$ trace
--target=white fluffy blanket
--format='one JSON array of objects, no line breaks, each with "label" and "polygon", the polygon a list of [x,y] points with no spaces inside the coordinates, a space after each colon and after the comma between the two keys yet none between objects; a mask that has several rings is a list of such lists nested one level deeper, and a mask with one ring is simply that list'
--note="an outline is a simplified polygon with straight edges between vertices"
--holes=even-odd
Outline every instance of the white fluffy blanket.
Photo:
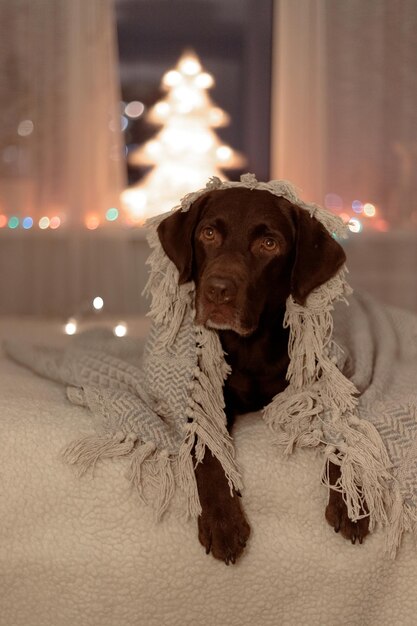
[{"label": "white fluffy blanket", "polygon": [[[323,462],[315,450],[302,448],[286,459],[270,446],[270,435],[263,420],[252,415],[239,418],[234,435],[245,486],[244,505],[253,530],[246,553],[236,565],[228,567],[206,555],[197,540],[196,521],[184,522],[171,515],[156,525],[151,511],[140,503],[123,475],[128,462],[120,458],[97,466],[94,478],[79,479],[58,455],[61,449],[81,432],[92,432],[90,415],[83,408],[67,403],[63,386],[40,378],[3,357],[0,364],[0,626],[226,626],[269,626],[286,625],[333,626],[337,623],[352,626],[415,626],[417,617],[417,550],[412,535],[406,534],[395,561],[383,555],[384,535],[379,529],[361,545],[350,545],[325,523],[326,490],[317,480]],[[52,324],[2,323],[1,335],[51,343]]]}]

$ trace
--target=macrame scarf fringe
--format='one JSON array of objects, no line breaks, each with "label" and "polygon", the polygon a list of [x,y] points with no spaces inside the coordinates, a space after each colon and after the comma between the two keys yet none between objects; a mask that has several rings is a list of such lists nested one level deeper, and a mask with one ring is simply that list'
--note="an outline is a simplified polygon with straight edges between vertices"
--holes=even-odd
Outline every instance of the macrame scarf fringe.
[{"label": "macrame scarf fringe", "polygon": [[[195,337],[197,362],[189,388],[190,393],[185,417],[189,420],[184,425],[184,439],[178,454],[178,479],[182,489],[187,495],[188,513],[193,516],[199,515],[201,511],[194,471],[195,465],[203,460],[206,448],[219,460],[225,472],[231,492],[235,489],[242,489],[242,481],[234,459],[234,450],[232,441],[227,431],[224,409],[223,384],[230,370],[224,359],[224,355],[217,332],[195,326]],[[161,215],[148,222],[149,230],[148,239],[152,252],[148,262],[151,267],[149,280],[144,292],[153,298],[149,314],[157,324],[167,328],[162,337],[167,346],[172,346],[188,311],[195,316],[194,303],[195,287],[193,282],[178,286],[178,271],[163,251],[157,232],[158,225],[167,215]],[[183,206],[188,208],[196,198],[196,194],[189,194],[183,201]]]},{"label": "macrame scarf fringe", "polygon": [[146,467],[147,471],[146,478],[149,488],[152,494],[152,499],[154,504],[156,521],[159,521],[168,507],[175,493],[175,481],[172,466],[173,463],[167,451],[164,450],[154,453],[152,460],[146,461]]},{"label": "macrame scarf fringe", "polygon": [[[325,465],[321,481],[328,487],[340,491],[346,504],[349,517],[354,521],[369,514],[371,529],[376,522],[387,525],[389,516],[386,500],[387,486],[391,478],[389,470],[390,463],[386,449],[378,432],[372,424],[357,417],[357,388],[338,370],[336,353],[339,349],[333,342],[333,319],[331,314],[335,301],[342,300],[346,302],[346,297],[351,291],[346,281],[346,267],[342,269],[337,275],[309,295],[305,306],[298,305],[292,297],[288,297],[284,326],[290,329],[288,350],[290,362],[287,372],[288,387],[274,398],[264,411],[265,420],[275,434],[275,442],[284,448],[285,455],[291,453],[295,446],[312,447],[323,445],[325,453]],[[328,467],[330,461],[340,466],[341,475],[336,485],[330,485]]]},{"label": "macrame scarf fringe", "polygon": [[192,299],[194,292],[194,286],[192,282],[178,285],[179,274],[177,269],[165,254],[161,246],[157,232],[157,226],[167,215],[161,215],[149,220],[148,241],[152,251],[146,263],[150,266],[149,279],[144,289],[143,294],[151,297],[151,306],[148,315],[158,325],[166,329],[162,339],[167,346],[172,346],[181,326],[186,312],[192,305]]},{"label": "macrame scarf fringe", "polygon": [[[176,468],[178,460],[169,454],[166,449],[158,450],[154,442],[146,442],[136,448],[132,456],[126,476],[137,492],[141,501],[148,505],[150,504],[154,510],[156,521],[160,521],[162,517],[167,510],[175,494],[176,488],[180,482]],[[195,510],[191,512],[195,516]]]},{"label": "macrame scarf fringe", "polygon": [[[151,505],[155,512],[155,517],[158,522],[167,509],[175,493],[176,485],[190,485],[190,478],[194,478],[194,469],[192,465],[188,467],[189,479],[184,481],[184,469],[181,477],[178,468],[174,474],[174,467],[180,463],[171,457],[166,449],[158,450],[154,442],[146,442],[136,446],[137,435],[119,432],[114,434],[90,435],[73,442],[63,449],[61,453],[65,462],[76,467],[77,475],[81,476],[91,471],[93,475],[98,461],[106,459],[131,455],[130,462],[126,477],[137,492],[141,500],[146,504]],[[189,514],[195,517],[201,512],[198,499],[186,488],[187,495],[195,497],[189,497]]]},{"label": "macrame scarf fringe", "polygon": [[[369,514],[371,529],[377,522],[388,527],[386,548],[391,555],[395,555],[403,530],[417,529],[417,514],[403,501],[390,473],[390,461],[379,433],[371,423],[357,416],[358,393],[356,387],[337,368],[339,347],[333,342],[333,305],[338,300],[345,301],[351,290],[346,281],[347,268],[343,267],[333,278],[310,294],[305,305],[298,305],[290,295],[287,302],[284,326],[290,329],[288,350],[290,361],[287,373],[288,386],[264,410],[264,419],[274,433],[275,441],[289,455],[296,446],[323,447],[325,459],[321,482],[328,488],[342,492],[351,519],[356,520]],[[157,519],[161,518],[173,498],[177,487],[186,494],[188,515],[195,517],[201,514],[195,471],[196,465],[203,461],[207,448],[220,461],[232,492],[242,489],[241,477],[236,465],[233,443],[227,430],[224,408],[223,385],[230,370],[225,360],[218,332],[194,325],[196,358],[189,385],[188,405],[179,417],[177,428],[183,440],[176,455],[158,447],[154,441],[143,442],[138,434],[120,432],[89,436],[70,444],[63,453],[66,462],[77,465],[79,474],[93,470],[100,459],[131,455],[127,477],[143,501],[152,500]],[[176,339],[185,321],[195,317],[194,301],[195,287],[193,282],[178,286],[178,270],[163,251],[157,232],[158,224],[165,218],[165,214],[149,220],[150,274],[144,293],[151,297],[150,317],[162,332],[159,336],[163,345],[174,352]],[[264,190],[285,198],[308,211],[335,237],[345,238],[347,229],[340,219],[316,205],[306,204],[299,199],[296,189],[287,181],[258,182],[253,174],[245,174],[239,182],[223,181],[213,176],[206,187],[183,197],[179,209],[185,212],[203,194],[211,190],[241,187]],[[329,483],[329,462],[340,466],[340,477],[334,486]]]},{"label": "macrame scarf fringe", "polygon": [[151,505],[155,512],[155,521],[160,521],[175,495],[177,487],[185,493],[187,500],[187,509],[184,517],[197,517],[201,511],[191,454],[175,457],[170,455],[167,450],[158,450],[152,441],[137,447],[132,457],[127,474],[128,479],[137,492],[141,500],[147,505]]},{"label": "macrame scarf fringe", "polygon": [[[387,508],[386,497],[387,487],[392,477],[389,470],[391,464],[385,448],[378,432],[372,424],[353,416],[345,416],[342,420],[338,420],[335,427],[342,441],[336,446],[328,442],[324,451],[326,460],[321,482],[329,488],[342,492],[347,508],[349,517],[354,521],[370,515],[370,529],[372,530],[377,522],[384,526],[388,524],[390,512]],[[341,475],[336,484],[332,486],[329,481],[329,461],[340,467]]]},{"label": "macrame scarf fringe", "polygon": [[143,475],[142,470],[144,463],[156,450],[156,446],[154,442],[146,442],[136,448],[132,456],[127,474],[126,475],[129,481],[136,490],[141,500],[146,504],[148,503],[144,494],[143,483]]},{"label": "macrame scarf fringe", "polygon": [[206,446],[220,462],[227,478],[232,495],[234,489],[239,490],[243,487],[240,474],[236,466],[233,442],[227,430],[224,409],[223,384],[229,369],[224,359],[224,355],[217,332],[198,327],[196,331],[197,352],[199,365],[194,369],[194,379],[190,387],[190,394],[188,407],[186,413],[189,420],[187,427],[188,434],[180,452],[180,459],[190,448],[190,438],[192,442],[191,448],[194,452],[196,464],[203,462]]},{"label": "macrame scarf fringe", "polygon": [[94,473],[97,462],[102,459],[119,457],[128,455],[133,449],[138,436],[133,433],[127,434],[121,430],[115,433],[111,433],[90,435],[74,441],[64,448],[61,452],[64,461],[68,464],[76,466],[77,473],[80,477],[90,470]]},{"label": "macrame scarf fringe", "polygon": [[[290,361],[287,374],[288,387],[264,409],[264,419],[274,432],[276,443],[284,447],[285,454],[291,453],[295,446],[324,446],[326,460],[323,481],[330,489],[328,478],[328,464],[330,459],[341,467],[341,476],[335,488],[343,492],[350,518],[357,519],[366,514],[363,506],[366,500],[372,526],[376,521],[387,524],[386,484],[390,479],[388,456],[380,436],[371,424],[357,417],[358,392],[353,384],[337,368],[337,347],[332,340],[333,332],[332,308],[337,300],[345,300],[351,292],[346,280],[347,269],[343,267],[333,278],[310,294],[304,307],[289,296],[283,325],[290,330],[288,350]],[[202,328],[197,346],[199,364],[195,372],[187,414],[188,418],[187,433],[180,451],[180,467],[181,483],[191,499],[197,498],[194,474],[191,479],[189,457],[194,454],[197,463],[203,459],[206,446],[221,461],[231,488],[240,488],[240,477],[235,467],[233,447],[225,427],[222,387],[228,372],[217,334]],[[156,232],[160,217],[153,220],[154,231],[149,240],[154,251],[150,261],[152,274],[147,287],[153,298],[151,314],[157,322],[164,323],[175,318],[171,338],[175,337],[186,307],[185,298],[181,301],[174,268],[162,251]],[[212,178],[206,187],[185,197],[180,208],[186,212],[197,198],[211,189],[230,188],[237,186],[267,190],[276,195],[281,195],[305,209],[323,224],[328,231],[339,238],[346,237],[346,226],[335,216],[315,205],[303,203],[292,185],[286,181],[259,183],[253,175],[247,174],[237,183]],[[191,299],[192,293],[188,292],[187,297]]]},{"label": "macrame scarf fringe", "polygon": [[417,537],[417,513],[416,509],[405,502],[400,492],[399,486],[397,484],[391,488],[388,497],[388,507],[390,511],[390,516],[389,523],[386,530],[385,541],[385,550],[390,557],[394,559],[401,542],[402,538],[404,532],[410,532]]}]

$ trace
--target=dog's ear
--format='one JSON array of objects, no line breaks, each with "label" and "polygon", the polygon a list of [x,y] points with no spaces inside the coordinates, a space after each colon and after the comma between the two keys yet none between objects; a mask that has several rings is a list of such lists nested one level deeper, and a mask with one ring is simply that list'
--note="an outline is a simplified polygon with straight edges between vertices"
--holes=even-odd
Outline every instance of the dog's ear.
[{"label": "dog's ear", "polygon": [[168,257],[175,265],[179,272],[179,284],[185,283],[191,280],[192,276],[193,254],[193,241],[195,229],[200,218],[201,212],[207,199],[207,193],[196,200],[186,212],[178,210],[170,215],[160,223],[157,229],[158,235],[163,248]]},{"label": "dog's ear", "polygon": [[295,206],[295,216],[297,227],[295,258],[291,278],[291,293],[298,304],[304,305],[307,297],[311,291],[323,284],[333,277],[344,263],[346,259],[345,252],[338,242],[333,238],[322,224],[305,210]]}]

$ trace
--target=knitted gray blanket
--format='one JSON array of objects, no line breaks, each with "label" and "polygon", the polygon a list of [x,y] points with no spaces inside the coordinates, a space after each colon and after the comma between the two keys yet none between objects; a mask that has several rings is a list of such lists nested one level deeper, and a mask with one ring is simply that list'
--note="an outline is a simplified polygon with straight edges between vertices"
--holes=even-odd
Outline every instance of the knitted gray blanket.
[{"label": "knitted gray blanket", "polygon": [[[378,519],[371,515],[371,523],[377,521],[386,527],[386,547],[391,556],[395,556],[404,530],[417,532],[417,316],[399,309],[383,306],[368,295],[357,294],[349,298],[349,309],[340,304],[336,305],[334,315],[334,339],[343,351],[338,360],[338,366],[355,385],[359,392],[358,416],[374,425],[382,440],[387,453],[384,463],[387,471],[380,475],[383,505]],[[343,450],[343,443],[336,443],[338,450]]]},{"label": "knitted gray blanket", "polygon": [[[334,277],[310,293],[304,306],[288,296],[284,324],[290,328],[288,386],[265,407],[263,416],[286,455],[297,446],[320,447],[324,458],[322,483],[343,493],[350,519],[356,520],[364,515],[364,499],[369,511],[371,530],[377,523],[386,527],[386,549],[394,556],[404,530],[417,530],[417,318],[410,314],[382,307],[366,296],[351,297],[347,308],[347,298],[351,292],[346,280],[346,269],[342,267]],[[151,246],[149,292],[152,297],[151,311],[152,327],[140,365],[139,360],[140,347],[128,339],[116,339],[98,332],[75,339],[65,351],[7,343],[8,355],[39,374],[66,385],[69,401],[89,408],[94,418],[96,432],[69,444],[62,456],[83,474],[102,459],[126,456],[130,458],[128,477],[142,498],[153,503],[158,518],[167,510],[176,492],[186,494],[186,513],[197,517],[201,512],[193,465],[202,461],[207,446],[222,465],[232,493],[243,488],[232,439],[227,431],[222,387],[229,372],[217,332],[195,324],[194,282],[178,285],[178,271],[163,250],[156,231],[161,215],[152,223],[149,241]],[[302,202],[288,181],[259,182],[249,173],[237,183],[212,178],[205,188],[185,197],[178,210],[185,211],[205,191],[243,186],[250,189],[262,189],[292,201],[320,222],[334,236],[343,237],[346,229],[340,219],[317,206]],[[328,470],[330,462],[340,466],[341,474],[336,485],[329,485]]]},{"label": "knitted gray blanket", "polygon": [[[70,445],[63,453],[67,462],[77,464],[80,474],[93,467],[99,459],[131,455],[131,466],[128,476],[143,497],[143,486],[153,497],[158,517],[165,511],[174,492],[175,485],[181,482],[174,460],[183,436],[182,428],[173,416],[186,405],[186,398],[171,394],[173,405],[155,404],[159,387],[169,385],[172,380],[169,360],[149,378],[141,366],[141,343],[133,339],[115,339],[109,331],[96,330],[74,338],[66,350],[24,346],[16,342],[6,342],[5,349],[11,357],[41,375],[66,385],[69,401],[89,408],[92,413],[99,435],[92,435]],[[382,493],[383,508],[370,520],[387,526],[387,550],[394,555],[404,530],[417,530],[417,317],[404,311],[383,307],[367,295],[349,297],[349,305],[338,303],[333,314],[338,368],[353,382],[360,393],[359,412],[361,419],[374,425],[382,439],[387,453],[381,460],[381,474],[375,478]],[[288,424],[284,422],[275,430],[276,440],[288,455],[297,444],[309,445],[301,440],[301,433],[310,432],[313,425]],[[343,453],[345,445],[342,434],[332,431],[331,420],[325,427],[325,463],[322,480],[327,485],[326,466],[338,450]],[[193,351],[193,344],[189,337],[183,336],[184,363]],[[192,383],[184,371],[183,391]],[[148,360],[155,341],[151,339],[147,346]]]}]

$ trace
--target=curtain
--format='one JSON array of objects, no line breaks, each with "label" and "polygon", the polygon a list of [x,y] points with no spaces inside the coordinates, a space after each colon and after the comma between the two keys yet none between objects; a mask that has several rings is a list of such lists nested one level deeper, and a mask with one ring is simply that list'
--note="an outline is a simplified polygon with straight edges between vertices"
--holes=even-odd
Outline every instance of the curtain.
[{"label": "curtain", "polygon": [[417,2],[412,0],[277,0],[275,5],[273,61],[272,176],[291,179],[302,189],[306,198],[323,204],[327,196],[338,197],[337,208],[351,211],[354,200],[375,205],[381,218],[386,221],[385,230],[395,228],[408,229],[417,227],[417,66]]},{"label": "curtain", "polygon": [[305,199],[321,203],[326,182],[326,142],[327,132],[325,108],[326,102],[326,57],[325,34],[326,23],[325,16],[327,4],[326,0],[276,0],[274,9],[273,40],[272,114],[271,121],[271,177],[291,180],[301,191]]},{"label": "curtain", "polygon": [[0,110],[2,121],[0,128],[0,213],[14,215],[21,219],[28,215],[36,221],[42,216],[57,216],[69,226],[80,226],[92,214],[102,221],[108,208],[117,206],[120,192],[124,185],[125,169],[123,161],[119,87],[117,77],[117,55],[113,9],[111,0],[0,0]]}]

